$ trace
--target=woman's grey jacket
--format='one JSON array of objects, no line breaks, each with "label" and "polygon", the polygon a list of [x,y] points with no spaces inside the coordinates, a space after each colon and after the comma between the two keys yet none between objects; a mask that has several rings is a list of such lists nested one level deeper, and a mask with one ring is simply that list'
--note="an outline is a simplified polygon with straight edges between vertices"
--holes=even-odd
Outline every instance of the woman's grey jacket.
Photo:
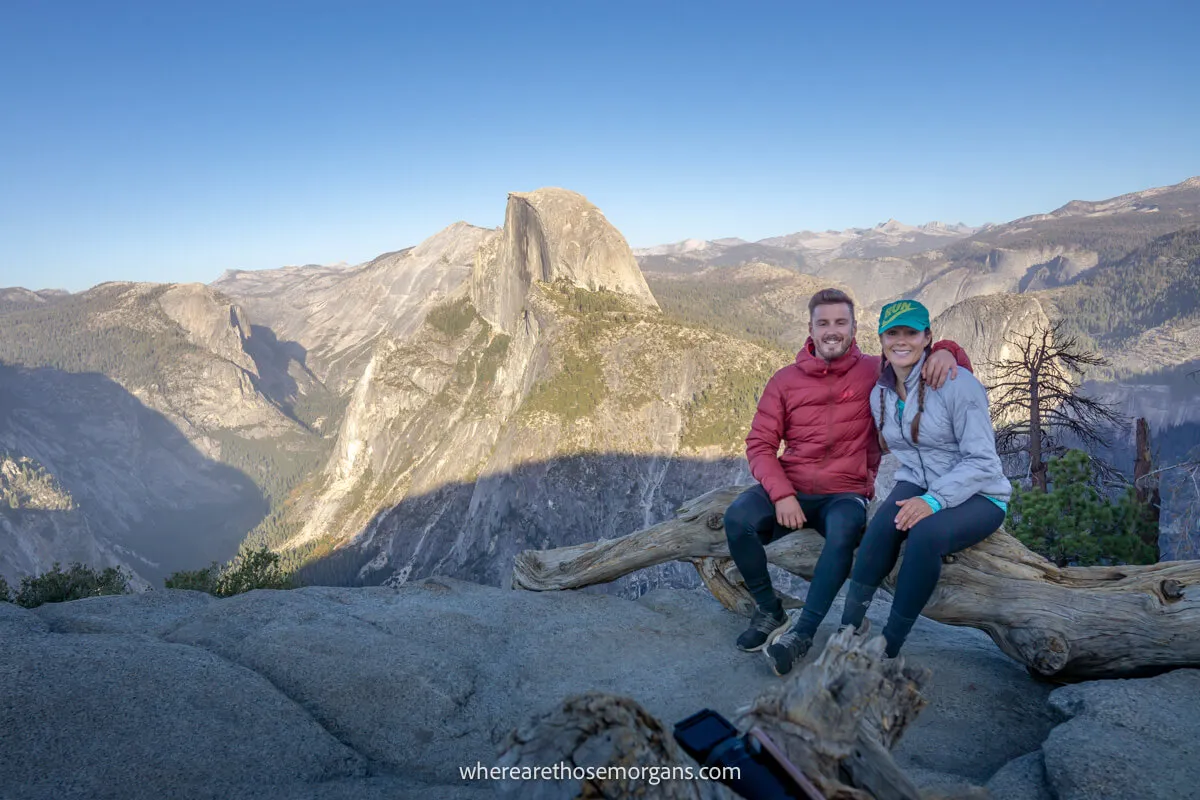
[{"label": "woman's grey jacket", "polygon": [[962,368],[938,390],[926,386],[918,443],[915,447],[911,437],[911,424],[918,411],[918,382],[925,359],[924,355],[905,380],[906,396],[902,425],[897,422],[898,395],[895,390],[896,374],[887,362],[870,396],[873,419],[879,424],[881,401],[884,405],[882,434],[890,450],[901,463],[894,477],[921,486],[944,507],[958,506],[977,493],[1007,502],[1011,494],[1011,484],[1004,474],[996,449],[986,390],[974,375]]}]

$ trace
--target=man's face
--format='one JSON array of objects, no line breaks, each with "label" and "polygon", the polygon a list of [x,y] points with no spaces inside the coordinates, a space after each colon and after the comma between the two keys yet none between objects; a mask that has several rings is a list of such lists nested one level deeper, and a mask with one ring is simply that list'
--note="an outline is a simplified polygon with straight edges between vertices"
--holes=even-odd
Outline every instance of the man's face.
[{"label": "man's face", "polygon": [[817,355],[826,360],[831,361],[843,355],[847,352],[856,333],[856,324],[848,304],[822,304],[813,309],[809,329],[810,334],[814,342]]}]

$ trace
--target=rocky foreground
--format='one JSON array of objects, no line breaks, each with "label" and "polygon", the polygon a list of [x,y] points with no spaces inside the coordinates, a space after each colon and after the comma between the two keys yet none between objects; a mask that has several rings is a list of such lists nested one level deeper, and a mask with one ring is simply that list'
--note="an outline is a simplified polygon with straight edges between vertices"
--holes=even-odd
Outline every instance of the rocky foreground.
[{"label": "rocky foreground", "polygon": [[[461,779],[460,768],[495,765],[498,743],[512,728],[575,693],[593,689],[631,696],[668,725],[707,705],[731,718],[737,708],[777,681],[760,655],[739,653],[731,644],[745,623],[704,593],[662,589],[635,601],[588,592],[526,593],[437,578],[397,588],[317,588],[256,592],[221,600],[200,593],[167,590],[24,609],[0,602],[0,798],[448,798],[491,798],[495,784]],[[928,706],[895,751],[898,762],[922,788],[947,791],[985,785],[993,798],[1200,798],[1200,670],[1181,670],[1149,679],[1093,682],[1058,688],[1034,681],[979,632],[920,620],[904,656],[933,670]],[[880,626],[886,606],[871,613]]]}]

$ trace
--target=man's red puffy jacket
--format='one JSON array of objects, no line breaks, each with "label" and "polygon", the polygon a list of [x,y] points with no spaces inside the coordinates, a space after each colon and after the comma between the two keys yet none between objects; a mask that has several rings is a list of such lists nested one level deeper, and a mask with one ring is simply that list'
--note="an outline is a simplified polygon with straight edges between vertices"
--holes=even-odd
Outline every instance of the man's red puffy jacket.
[{"label": "man's red puffy jacket", "polygon": [[[847,353],[830,363],[815,354],[813,340],[809,338],[793,363],[775,373],[762,393],[745,447],[751,472],[774,502],[796,493],[813,494],[855,493],[872,497],[881,455],[868,397],[880,373],[881,357],[863,354],[854,341]],[[956,343],[946,340],[936,343],[933,349],[950,349],[961,367],[973,369],[965,352]],[[780,441],[785,442],[785,450],[779,455]]]}]

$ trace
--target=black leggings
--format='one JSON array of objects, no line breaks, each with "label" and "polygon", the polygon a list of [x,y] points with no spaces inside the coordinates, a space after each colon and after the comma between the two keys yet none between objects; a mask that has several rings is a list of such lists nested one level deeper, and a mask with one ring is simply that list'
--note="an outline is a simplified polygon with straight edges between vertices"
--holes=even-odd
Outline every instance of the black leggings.
[{"label": "black leggings", "polygon": [[880,506],[868,525],[853,566],[843,623],[860,625],[871,596],[896,564],[902,543],[907,539],[904,558],[898,575],[889,626],[891,633],[886,629],[890,650],[897,650],[911,626],[933,594],[940,576],[942,557],[979,543],[1003,524],[1006,512],[982,495],[975,495],[960,505],[943,509],[923,519],[907,531],[896,529],[894,521],[899,509],[897,501],[923,495],[926,489],[901,480]]},{"label": "black leggings", "polygon": [[[806,518],[805,527],[813,528],[824,537],[825,541],[805,603],[804,614],[818,622],[826,615],[833,600],[850,572],[856,546],[861,538],[866,519],[866,497],[851,493],[824,495],[796,494]],[[777,524],[774,504],[761,485],[756,484],[739,495],[728,507],[724,516],[727,540],[731,556],[737,565],[748,589],[762,610],[773,610],[778,607],[767,569],[768,560],[763,546],[793,531]]]}]

